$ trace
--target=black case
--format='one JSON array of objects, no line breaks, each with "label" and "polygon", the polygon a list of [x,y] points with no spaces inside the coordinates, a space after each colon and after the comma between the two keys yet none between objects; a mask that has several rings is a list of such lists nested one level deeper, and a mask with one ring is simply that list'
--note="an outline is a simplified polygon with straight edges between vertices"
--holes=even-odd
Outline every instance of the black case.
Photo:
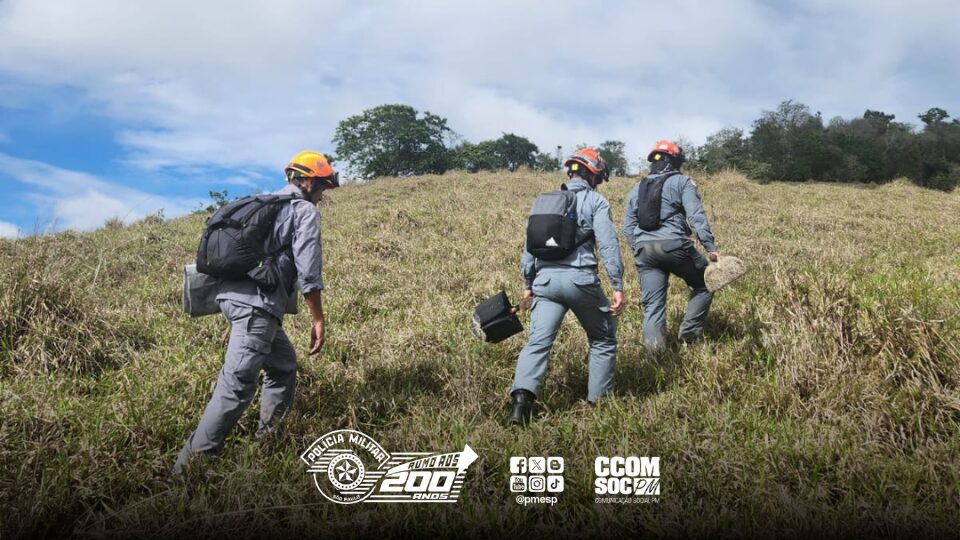
[{"label": "black case", "polygon": [[482,329],[484,341],[490,343],[497,343],[523,331],[523,327],[516,314],[511,313],[512,306],[505,292],[501,292],[479,304],[474,311],[473,322]]}]

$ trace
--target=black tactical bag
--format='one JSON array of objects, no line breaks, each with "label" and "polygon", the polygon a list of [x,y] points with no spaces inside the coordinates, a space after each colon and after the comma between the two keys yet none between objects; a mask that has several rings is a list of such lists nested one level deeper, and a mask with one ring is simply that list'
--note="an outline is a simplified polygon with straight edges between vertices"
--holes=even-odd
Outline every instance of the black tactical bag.
[{"label": "black tactical bag", "polygon": [[517,307],[511,305],[505,292],[502,291],[496,295],[480,303],[475,309],[472,321],[474,333],[489,343],[497,343],[523,331],[523,327],[516,314]]},{"label": "black tactical bag", "polygon": [[234,201],[220,208],[207,220],[205,229],[201,237],[196,259],[197,271],[219,278],[236,280],[253,279],[266,292],[273,292],[281,282],[274,259],[286,246],[273,253],[265,253],[263,247],[268,236],[272,231],[280,206],[296,197],[292,195],[256,195]]},{"label": "black tactical bag", "polygon": [[655,231],[661,227],[661,219],[662,189],[665,182],[669,177],[680,173],[673,171],[662,175],[652,180],[651,176],[647,176],[639,185],[637,204],[637,218],[639,227],[646,231]]}]

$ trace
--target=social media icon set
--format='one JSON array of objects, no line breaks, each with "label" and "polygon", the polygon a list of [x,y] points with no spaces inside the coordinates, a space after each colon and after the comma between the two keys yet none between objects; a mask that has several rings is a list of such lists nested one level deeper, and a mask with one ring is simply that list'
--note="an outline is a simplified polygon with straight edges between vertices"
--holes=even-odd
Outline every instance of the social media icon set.
[{"label": "social media icon set", "polygon": [[516,456],[510,458],[510,491],[516,493],[560,493],[564,491],[564,461],[562,457],[534,457]]}]

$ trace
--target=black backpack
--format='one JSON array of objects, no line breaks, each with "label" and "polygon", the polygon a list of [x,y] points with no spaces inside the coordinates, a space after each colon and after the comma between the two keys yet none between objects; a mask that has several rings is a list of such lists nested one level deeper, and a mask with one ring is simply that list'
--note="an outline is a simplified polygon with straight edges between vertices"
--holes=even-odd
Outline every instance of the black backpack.
[{"label": "black backpack", "polygon": [[278,272],[272,259],[289,246],[285,246],[276,252],[266,253],[263,247],[268,236],[272,231],[280,206],[297,197],[293,195],[257,195],[238,199],[218,209],[206,222],[206,227],[201,237],[196,259],[197,271],[219,278],[236,280],[249,278],[257,282],[265,292],[273,292],[280,282]]},{"label": "black backpack", "polygon": [[677,171],[673,171],[664,174],[653,180],[648,176],[639,184],[637,214],[638,224],[640,228],[646,231],[655,231],[661,227],[661,219],[662,189],[665,182],[670,177],[680,173]]},{"label": "black backpack", "polygon": [[550,261],[562,259],[568,256],[577,248],[592,239],[592,234],[577,241],[577,203],[576,192],[567,190],[565,184],[560,191],[541,193],[534,201],[528,220],[526,243],[526,250],[539,259]]}]

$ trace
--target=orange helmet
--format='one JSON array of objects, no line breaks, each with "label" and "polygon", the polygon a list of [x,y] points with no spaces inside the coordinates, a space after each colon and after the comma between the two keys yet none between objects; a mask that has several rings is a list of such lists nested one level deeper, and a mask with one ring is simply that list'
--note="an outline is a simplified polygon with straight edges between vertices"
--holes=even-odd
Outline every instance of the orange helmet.
[{"label": "orange helmet", "polygon": [[648,161],[651,162],[655,161],[655,154],[664,154],[672,157],[682,163],[687,159],[681,147],[668,140],[660,140],[655,143],[653,148],[648,155]]},{"label": "orange helmet", "polygon": [[568,168],[568,174],[572,175],[578,171],[580,166],[586,167],[588,171],[597,176],[597,184],[601,183],[609,178],[609,171],[607,165],[597,150],[591,147],[587,147],[578,150],[566,159],[563,166]]},{"label": "orange helmet", "polygon": [[334,171],[327,157],[323,154],[311,151],[304,151],[297,154],[285,168],[284,171],[288,179],[299,178],[319,178],[324,180],[328,189],[338,187],[339,185],[338,173]]}]

